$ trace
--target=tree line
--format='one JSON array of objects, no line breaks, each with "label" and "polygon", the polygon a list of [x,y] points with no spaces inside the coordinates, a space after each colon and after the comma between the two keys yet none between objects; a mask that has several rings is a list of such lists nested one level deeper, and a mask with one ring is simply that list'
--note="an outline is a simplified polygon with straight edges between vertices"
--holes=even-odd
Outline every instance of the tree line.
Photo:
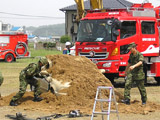
[{"label": "tree line", "polygon": [[65,35],[65,25],[63,22],[62,24],[48,25],[47,25],[36,27],[30,26],[32,27],[26,27],[26,30],[31,31],[33,35],[46,37],[49,36],[60,36]]}]

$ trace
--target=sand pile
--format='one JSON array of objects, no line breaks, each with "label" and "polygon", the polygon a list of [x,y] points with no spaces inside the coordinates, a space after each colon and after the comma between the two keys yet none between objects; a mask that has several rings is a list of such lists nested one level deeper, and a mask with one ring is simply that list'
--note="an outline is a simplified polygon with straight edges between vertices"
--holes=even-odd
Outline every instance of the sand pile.
[{"label": "sand pile", "polygon": [[[66,81],[67,82],[71,82],[70,86],[68,89],[62,90],[68,94],[65,96],[58,96],[58,97],[53,94],[49,92],[48,93],[44,93],[41,95],[44,99],[43,101],[39,102],[36,103],[32,101],[33,97],[33,93],[31,92],[26,93],[19,103],[20,105],[16,107],[18,108],[20,107],[26,110],[39,110],[47,112],[62,113],[67,113],[71,110],[79,109],[81,112],[86,113],[91,113],[93,108],[94,100],[96,92],[98,86],[112,86],[111,82],[101,73],[98,71],[97,66],[88,59],[84,57],[77,56],[59,55],[51,55],[47,56],[52,62],[54,66],[47,71],[52,74],[52,77],[58,80]],[[137,102],[131,104],[133,105],[127,106],[125,105],[120,103],[119,108],[120,112],[129,113],[144,113],[144,111],[151,112],[160,108],[156,105],[152,103],[150,103],[146,104],[153,107],[142,107],[140,101]],[[4,97],[0,101],[0,106],[3,105],[8,105],[11,98],[15,93],[8,96]],[[119,100],[122,98],[122,94],[115,90],[117,100]],[[140,110],[136,110],[138,106],[140,106],[138,109]]]},{"label": "sand pile", "polygon": [[[58,80],[67,81],[67,82],[71,82],[71,87],[63,91],[67,93],[67,96],[64,96],[58,97],[58,101],[57,102],[59,106],[63,107],[65,106],[70,109],[80,109],[81,107],[85,109],[87,108],[88,110],[86,111],[91,111],[93,107],[94,100],[96,91],[98,86],[112,86],[111,82],[97,69],[97,66],[88,59],[84,57],[76,56],[77,57],[65,55],[54,55],[52,56],[47,56],[52,62],[53,63],[53,67],[48,70],[49,73],[52,73],[52,77]],[[116,92],[117,93],[117,99],[122,98],[122,96],[120,93]]]}]

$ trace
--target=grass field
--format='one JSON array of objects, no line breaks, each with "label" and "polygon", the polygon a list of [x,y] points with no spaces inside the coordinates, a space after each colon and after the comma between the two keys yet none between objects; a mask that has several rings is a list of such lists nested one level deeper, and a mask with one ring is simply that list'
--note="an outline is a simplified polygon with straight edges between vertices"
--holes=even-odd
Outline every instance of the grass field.
[{"label": "grass field", "polygon": [[28,47],[30,52],[31,52],[31,57],[42,56],[50,55],[55,54],[62,54],[62,51],[50,50],[42,49],[38,50],[34,50],[33,43],[29,43]]}]

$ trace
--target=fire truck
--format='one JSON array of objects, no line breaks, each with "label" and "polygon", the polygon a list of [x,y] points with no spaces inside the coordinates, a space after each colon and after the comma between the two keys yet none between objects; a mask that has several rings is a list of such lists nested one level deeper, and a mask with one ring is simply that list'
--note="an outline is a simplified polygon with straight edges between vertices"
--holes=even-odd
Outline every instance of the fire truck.
[{"label": "fire truck", "polygon": [[28,50],[28,45],[27,34],[15,32],[14,33],[8,32],[10,33],[6,33],[0,34],[0,58],[1,60],[5,60],[7,62],[11,62],[16,61],[17,58],[28,57],[30,56],[30,54]]},{"label": "fire truck", "polygon": [[151,3],[144,3],[142,4],[133,4],[132,7],[124,9],[113,9],[91,10],[87,11],[87,14],[81,20],[79,24],[76,46],[76,55],[85,56],[95,63],[99,69],[105,70],[104,75],[109,78],[111,82],[114,82],[114,78],[123,77],[125,76],[125,69],[128,63],[130,53],[128,49],[128,44],[134,41],[137,45],[137,50],[141,52],[145,58],[144,67],[144,71],[147,76],[154,77],[158,84],[160,83],[160,54],[159,43],[160,13],[160,7],[154,8]]}]

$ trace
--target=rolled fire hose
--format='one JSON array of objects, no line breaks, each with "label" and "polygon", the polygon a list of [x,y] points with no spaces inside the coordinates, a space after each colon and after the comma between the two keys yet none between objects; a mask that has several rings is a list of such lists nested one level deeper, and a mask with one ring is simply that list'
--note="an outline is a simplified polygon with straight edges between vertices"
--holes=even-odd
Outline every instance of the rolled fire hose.
[{"label": "rolled fire hose", "polygon": [[[26,54],[28,49],[27,50],[27,46],[26,43],[22,42],[18,42],[17,46],[16,44],[15,52],[17,56],[22,57]],[[24,53],[23,54],[19,54],[17,50],[17,49],[21,47],[22,45],[25,49]]]}]

